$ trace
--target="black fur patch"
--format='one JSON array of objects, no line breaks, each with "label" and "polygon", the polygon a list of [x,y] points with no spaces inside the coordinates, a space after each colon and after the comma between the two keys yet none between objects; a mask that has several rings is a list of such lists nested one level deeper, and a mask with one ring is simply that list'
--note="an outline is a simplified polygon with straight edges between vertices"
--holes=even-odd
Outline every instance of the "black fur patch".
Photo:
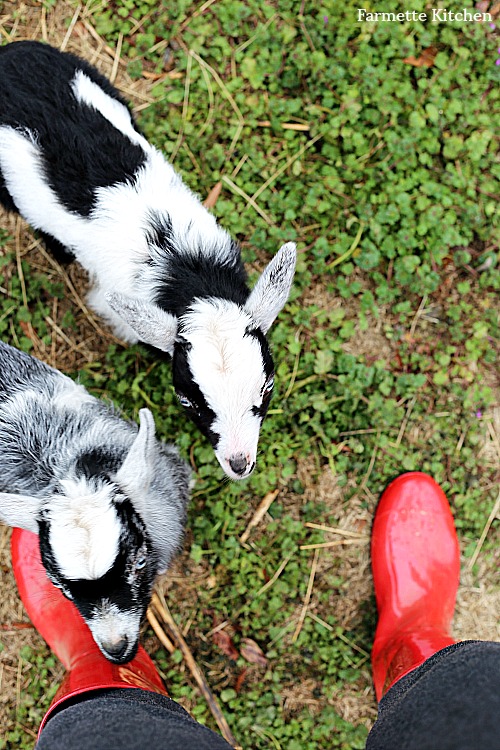
[{"label": "black fur patch", "polygon": [[[183,315],[196,298],[205,298],[214,297],[232,301],[241,306],[244,305],[250,293],[247,283],[247,276],[241,259],[238,245],[233,240],[231,248],[231,260],[223,262],[217,259],[213,250],[201,247],[180,247],[175,243],[170,216],[152,211],[146,233],[149,242],[156,248],[154,265],[158,266],[158,279],[154,301],[160,308],[179,317]],[[164,258],[165,273],[161,273]]]},{"label": "black fur patch", "polygon": [[[263,360],[264,370],[266,377],[266,382],[274,373],[274,364],[267,340],[263,332],[258,328],[247,329],[245,335],[254,337],[259,343]],[[262,404],[258,407],[252,407],[252,412],[255,416],[259,416],[263,422],[267,413],[273,392],[271,391],[263,396]]]},{"label": "black fur patch", "polygon": [[172,222],[168,213],[160,213],[157,211],[152,210],[148,212],[148,222],[145,231],[145,235],[148,245],[154,246],[160,254],[164,254],[168,258],[170,263],[171,256],[175,256],[177,249],[174,240]]},{"label": "black fur patch", "polygon": [[49,533],[50,525],[47,519],[47,515],[46,511],[42,511],[38,520],[39,534],[39,545],[42,562],[49,578],[55,585],[60,578],[59,568],[56,563],[53,551],[49,541]]},{"label": "black fur patch", "polygon": [[[0,202],[6,210],[11,212],[18,213],[17,208],[7,188],[2,174],[0,170]],[[2,49],[0,46],[0,50]]]},{"label": "black fur patch", "polygon": [[186,412],[210,442],[213,448],[216,448],[221,436],[212,430],[212,426],[215,420],[216,416],[215,412],[208,406],[201,390],[192,377],[188,362],[188,356],[190,344],[180,341],[175,344],[172,362],[173,383],[177,394],[187,397],[193,405],[193,408],[186,408]]},{"label": "black fur patch", "polygon": [[43,240],[47,248],[55,259],[62,265],[70,263],[74,260],[74,255],[71,251],[55,238],[51,235],[38,229],[35,235],[39,235]]},{"label": "black fur patch", "polygon": [[108,478],[112,475],[116,474],[123,462],[123,454],[112,455],[109,451],[97,447],[81,455],[77,459],[75,465],[75,473],[78,475],[82,474],[88,479],[99,477],[104,477]]},{"label": "black fur patch", "polygon": [[[110,96],[128,106],[108,80],[89,64],[73,55],[64,53],[38,42],[22,41],[0,47],[0,124],[35,130],[43,155],[43,166],[47,180],[65,209],[87,217],[94,206],[96,188],[123,182],[133,183],[138,169],[145,162],[145,154],[140,146],[133,144],[96,110],[77,101],[70,87],[70,83],[79,69]],[[13,202],[6,194],[0,177],[0,200],[7,209],[13,210]]]},{"label": "black fur patch", "polygon": [[265,335],[260,328],[247,328],[245,335],[250,336],[256,339],[260,346],[266,378],[267,379],[273,375],[274,371],[274,365],[268,342]]}]

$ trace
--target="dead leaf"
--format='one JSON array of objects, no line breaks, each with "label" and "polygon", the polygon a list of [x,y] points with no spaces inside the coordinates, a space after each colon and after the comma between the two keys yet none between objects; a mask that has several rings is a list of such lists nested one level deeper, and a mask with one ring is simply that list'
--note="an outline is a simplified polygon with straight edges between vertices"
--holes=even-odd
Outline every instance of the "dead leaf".
[{"label": "dead leaf", "polygon": [[[281,123],[281,128],[285,129],[297,131],[306,131],[310,130],[310,125],[305,123],[293,123],[287,122],[285,123]],[[257,124],[260,127],[271,127],[272,123],[268,119],[263,121],[258,121]]]},{"label": "dead leaf", "polygon": [[223,630],[219,630],[212,634],[212,639],[215,644],[219,647],[221,651],[225,654],[232,660],[236,661],[239,657],[239,653],[234,644],[230,636]]},{"label": "dead leaf", "polygon": [[500,3],[495,4],[488,10],[490,4],[489,0],[482,0],[476,3],[475,7],[478,11],[482,13],[489,12],[494,19],[500,12]]},{"label": "dead leaf", "polygon": [[412,56],[403,59],[404,63],[417,67],[432,67],[436,56],[438,51],[436,47],[432,46],[422,51],[420,57],[416,58]]},{"label": "dead leaf", "polygon": [[143,72],[142,70],[142,77],[156,82],[166,78],[167,74],[163,72],[161,73],[144,70]]},{"label": "dead leaf", "polygon": [[310,125],[305,123],[282,123],[281,128],[296,131],[309,131],[310,129]]},{"label": "dead leaf", "polygon": [[492,17],[495,18],[500,14],[500,3],[496,3],[489,11]]},{"label": "dead leaf", "polygon": [[245,666],[238,676],[234,687],[235,692],[238,693],[241,691],[242,686],[247,674],[248,670]]},{"label": "dead leaf", "polygon": [[0,624],[0,630],[5,631],[15,630],[34,629],[33,623],[17,622],[13,622],[11,623],[5,623]]},{"label": "dead leaf", "polygon": [[40,341],[32,326],[30,322],[20,321],[19,324],[24,334],[34,345],[38,346]]},{"label": "dead leaf", "polygon": [[214,207],[221,192],[222,186],[222,182],[220,181],[216,183],[209,193],[203,204],[205,208],[214,208]]},{"label": "dead leaf", "polygon": [[241,656],[250,663],[257,664],[260,666],[267,667],[268,661],[259,645],[254,640],[247,638],[242,638],[242,646],[240,649]]}]

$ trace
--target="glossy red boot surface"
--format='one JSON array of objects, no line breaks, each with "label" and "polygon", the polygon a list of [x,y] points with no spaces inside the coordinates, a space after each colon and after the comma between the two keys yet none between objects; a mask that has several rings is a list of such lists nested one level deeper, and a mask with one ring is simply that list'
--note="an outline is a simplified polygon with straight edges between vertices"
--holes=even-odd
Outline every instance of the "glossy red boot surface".
[{"label": "glossy red boot surface", "polygon": [[460,565],[458,541],[450,508],[444,492],[430,476],[419,472],[412,472],[400,476],[390,484],[384,492],[377,508],[372,532],[371,551],[373,577],[378,611],[378,622],[372,652],[373,678],[378,701],[397,680],[421,664],[434,653],[454,643],[450,633],[458,586]]},{"label": "glossy red boot surface", "polygon": [[57,693],[40,728],[40,732],[50,716],[60,704],[77,695],[94,690],[114,688],[138,688],[168,695],[164,685],[151,659],[141,646],[133,660],[123,665],[113,664],[104,657],[95,643],[90,631],[76,608],[48,579],[40,559],[38,536],[28,531],[13,529],[11,544],[13,570],[21,599],[34,626],[66,668],[68,673]]}]

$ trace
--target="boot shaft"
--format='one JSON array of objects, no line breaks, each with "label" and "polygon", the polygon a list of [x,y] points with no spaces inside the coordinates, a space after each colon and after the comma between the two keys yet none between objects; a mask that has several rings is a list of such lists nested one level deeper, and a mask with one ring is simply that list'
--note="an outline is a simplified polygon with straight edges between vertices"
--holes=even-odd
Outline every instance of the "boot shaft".
[{"label": "boot shaft", "polygon": [[378,700],[400,678],[417,667],[435,652],[452,644],[451,626],[459,580],[459,547],[449,504],[441,488],[427,475],[417,471],[399,476],[385,490],[378,505],[373,526],[371,548],[372,568],[378,613],[378,621],[372,653],[373,677]]}]

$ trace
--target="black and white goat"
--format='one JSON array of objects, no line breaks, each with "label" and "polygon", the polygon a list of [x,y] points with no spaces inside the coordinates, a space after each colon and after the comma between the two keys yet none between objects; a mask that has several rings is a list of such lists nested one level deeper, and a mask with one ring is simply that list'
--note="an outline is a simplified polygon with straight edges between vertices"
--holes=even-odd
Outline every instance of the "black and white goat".
[{"label": "black and white goat", "polygon": [[118,336],[129,342],[142,341],[172,356],[173,383],[180,402],[210,441],[226,475],[236,480],[249,475],[255,466],[259,433],[273,390],[273,362],[265,335],[288,298],[295,268],[296,252],[294,243],[286,243],[266,267],[253,290],[249,290],[238,246],[183,182],[163,156],[138,132],[128,107],[107,79],[81,59],[36,42],[19,42],[0,47],[0,202],[8,209],[19,212],[42,235],[52,252],[76,257],[89,274],[93,285],[89,295],[89,305],[109,322]]},{"label": "black and white goat", "polygon": [[140,624],[149,603],[153,583],[157,574],[165,571],[182,540],[191,472],[174,447],[156,441],[153,417],[148,409],[140,410],[140,428],[118,416],[113,410],[63,374],[28,355],[0,341],[0,521],[39,534],[41,557],[49,579],[76,605],[104,655],[117,664],[132,659],[137,649]]}]

